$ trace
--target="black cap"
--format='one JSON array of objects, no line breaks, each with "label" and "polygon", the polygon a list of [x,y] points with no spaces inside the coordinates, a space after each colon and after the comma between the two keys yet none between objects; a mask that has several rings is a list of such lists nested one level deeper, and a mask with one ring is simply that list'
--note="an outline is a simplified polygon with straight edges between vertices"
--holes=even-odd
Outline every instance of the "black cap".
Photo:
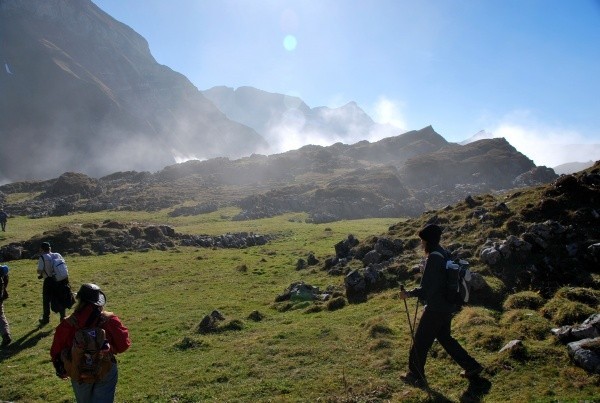
[{"label": "black cap", "polygon": [[435,245],[439,244],[441,238],[442,230],[438,225],[434,224],[429,224],[419,231],[418,236],[429,244],[431,245]]},{"label": "black cap", "polygon": [[106,297],[104,293],[100,289],[97,285],[91,283],[87,284],[83,284],[77,293],[77,298],[81,301],[87,302],[96,306],[100,307],[105,305],[106,301]]}]

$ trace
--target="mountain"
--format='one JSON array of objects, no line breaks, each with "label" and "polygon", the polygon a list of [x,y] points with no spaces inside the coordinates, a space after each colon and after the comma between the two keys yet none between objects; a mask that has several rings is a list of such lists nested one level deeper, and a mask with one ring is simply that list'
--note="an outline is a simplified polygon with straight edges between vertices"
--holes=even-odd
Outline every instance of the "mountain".
[{"label": "mountain", "polygon": [[[307,212],[312,223],[371,217],[415,216],[431,208],[439,208],[472,195],[550,182],[558,176],[551,170],[535,167],[532,161],[517,151],[504,139],[483,140],[465,146],[449,143],[429,126],[375,142],[362,141],[352,144],[336,143],[330,146],[309,145],[283,153],[267,155],[255,154],[235,160],[216,158],[203,161],[193,160],[168,166],[157,172],[118,172],[96,179],[80,173],[68,172],[55,179],[43,181],[15,182],[0,187],[0,202],[10,214],[36,217],[44,215],[62,215],[77,211],[130,210],[156,211],[162,209],[171,209],[173,215],[200,214],[227,206],[236,206],[242,211],[232,219],[241,220],[273,216],[289,212]],[[10,194],[35,193],[34,197],[7,206]],[[189,200],[199,200],[196,206],[189,206]]]},{"label": "mountain", "polygon": [[488,132],[484,130],[481,130],[469,138],[458,143],[458,144],[463,145],[464,145],[480,140],[487,139],[491,139],[494,137],[493,134]]},{"label": "mountain", "polygon": [[593,166],[595,161],[591,161],[585,162],[574,162],[562,164],[552,168],[558,175],[575,173],[583,170]]},{"label": "mountain", "polygon": [[223,155],[239,157],[264,149],[267,145],[266,141],[252,129],[226,118],[186,77],[155,61],[145,39],[127,26],[114,19],[88,0],[47,0],[43,1],[1,0],[0,6],[0,136],[3,140],[0,162],[1,182],[30,178],[48,178],[69,170],[79,171],[94,176],[104,175],[118,170],[158,170],[180,159],[195,158],[210,158]]},{"label": "mountain", "polygon": [[270,146],[268,153],[280,152],[300,147],[306,144],[327,145],[339,142],[349,143],[356,140],[388,137],[398,135],[400,130],[392,126],[375,123],[354,101],[338,108],[321,107],[311,108],[300,98],[283,94],[271,93],[247,86],[235,89],[223,86],[219,86],[203,91],[203,95],[213,102],[229,119],[251,127],[266,139]]}]

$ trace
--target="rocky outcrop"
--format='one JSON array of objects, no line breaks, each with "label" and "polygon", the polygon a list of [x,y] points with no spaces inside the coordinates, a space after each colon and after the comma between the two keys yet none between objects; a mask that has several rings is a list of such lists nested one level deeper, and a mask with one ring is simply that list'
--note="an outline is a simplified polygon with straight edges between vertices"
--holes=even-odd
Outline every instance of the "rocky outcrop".
[{"label": "rocky outcrop", "polygon": [[76,254],[85,255],[116,253],[131,251],[167,250],[182,246],[190,246],[208,248],[244,248],[265,245],[273,236],[243,232],[223,234],[217,236],[186,234],[177,233],[172,227],[165,225],[146,225],[107,221],[101,224],[86,224],[82,226],[64,227],[57,230],[48,232],[21,243],[13,243],[0,247],[0,260],[5,261],[36,257],[41,242],[45,241],[50,242],[54,250],[64,255]]},{"label": "rocky outcrop", "polygon": [[596,313],[588,318],[583,323],[571,326],[563,326],[559,328],[552,329],[552,332],[559,341],[567,344],[568,354],[575,363],[589,372],[595,374],[600,374],[600,313]]}]

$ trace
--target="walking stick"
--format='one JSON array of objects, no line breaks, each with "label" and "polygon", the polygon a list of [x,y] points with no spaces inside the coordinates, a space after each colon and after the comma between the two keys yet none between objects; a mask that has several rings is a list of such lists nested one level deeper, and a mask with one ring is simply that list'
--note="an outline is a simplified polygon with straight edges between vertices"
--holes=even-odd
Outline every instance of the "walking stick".
[{"label": "walking stick", "polygon": [[[415,336],[414,334],[416,326],[416,319],[418,308],[419,302],[417,298],[415,313],[414,322],[411,321],[410,315],[407,303],[406,298],[403,298],[409,326],[411,334],[411,338],[412,342],[411,349],[415,346]],[[427,381],[423,373],[418,374],[423,381],[425,385],[424,385],[430,399],[432,395]],[[400,291],[405,292],[404,284],[400,284]],[[415,359],[417,359],[417,355],[415,352]],[[417,365],[419,364],[417,361]]]},{"label": "walking stick", "polygon": [[[405,297],[403,300],[404,301],[405,309],[407,316],[409,326],[411,335],[412,345],[416,344],[415,343],[414,334],[414,328],[413,323],[411,320],[409,312],[407,302]],[[402,292],[406,292],[405,291],[404,285],[401,285],[400,288]],[[416,320],[416,312],[415,314],[415,322]]]}]

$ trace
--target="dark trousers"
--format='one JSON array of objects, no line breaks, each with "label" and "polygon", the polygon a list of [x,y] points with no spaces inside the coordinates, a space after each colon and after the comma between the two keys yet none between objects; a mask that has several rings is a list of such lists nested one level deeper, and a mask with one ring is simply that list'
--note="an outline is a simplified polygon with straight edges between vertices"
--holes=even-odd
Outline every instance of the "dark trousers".
[{"label": "dark trousers", "polygon": [[[43,308],[43,312],[42,319],[48,322],[50,315],[51,302],[54,291],[54,279],[48,277],[44,279],[43,286],[42,300]],[[65,318],[65,310],[64,308],[59,312],[61,319]]]},{"label": "dark trousers", "polygon": [[409,359],[409,371],[416,376],[424,378],[426,374],[424,370],[428,352],[436,339],[456,363],[466,370],[470,370],[479,366],[478,362],[468,354],[466,350],[451,335],[451,322],[453,315],[452,313],[435,312],[425,309],[417,327],[414,337],[414,343],[410,350]]}]

